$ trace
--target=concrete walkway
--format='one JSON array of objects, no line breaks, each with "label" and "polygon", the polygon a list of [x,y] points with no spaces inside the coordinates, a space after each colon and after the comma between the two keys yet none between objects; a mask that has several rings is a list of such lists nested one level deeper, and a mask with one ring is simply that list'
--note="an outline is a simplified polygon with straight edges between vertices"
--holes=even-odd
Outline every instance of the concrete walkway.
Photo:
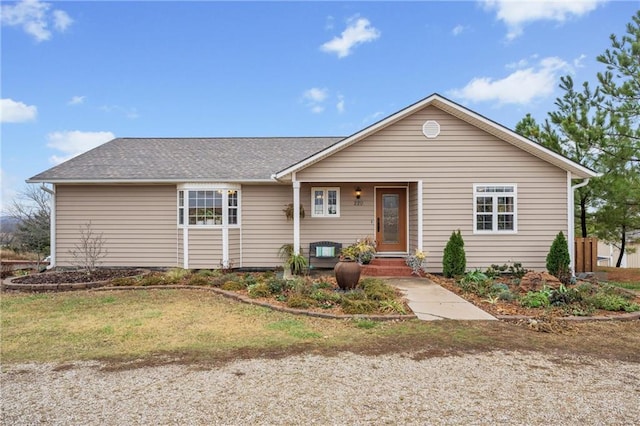
[{"label": "concrete walkway", "polygon": [[398,288],[404,293],[410,307],[418,318],[422,320],[439,320],[444,319],[467,320],[496,320],[496,318],[455,294],[449,291],[429,280],[424,278],[388,278],[388,282]]}]

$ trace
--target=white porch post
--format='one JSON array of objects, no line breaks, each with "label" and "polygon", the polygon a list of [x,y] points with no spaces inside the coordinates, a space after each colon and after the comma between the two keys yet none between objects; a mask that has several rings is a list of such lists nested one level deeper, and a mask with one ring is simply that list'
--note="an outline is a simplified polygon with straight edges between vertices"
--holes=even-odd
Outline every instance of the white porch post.
[{"label": "white porch post", "polygon": [[418,179],[417,184],[417,223],[417,248],[419,251],[423,251],[423,181]]},{"label": "white porch post", "polygon": [[56,238],[56,188],[55,184],[52,184],[50,204],[50,262],[47,268],[50,269],[56,267],[56,247],[57,243]]},{"label": "white porch post", "polygon": [[295,255],[300,254],[300,186],[300,182],[295,180],[295,174],[293,180],[293,227],[294,225],[293,234],[293,249]]}]

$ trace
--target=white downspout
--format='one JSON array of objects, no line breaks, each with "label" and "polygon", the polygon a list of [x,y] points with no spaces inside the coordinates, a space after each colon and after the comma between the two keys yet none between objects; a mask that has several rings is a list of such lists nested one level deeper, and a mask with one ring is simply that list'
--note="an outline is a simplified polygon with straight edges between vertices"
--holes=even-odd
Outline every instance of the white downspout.
[{"label": "white downspout", "polygon": [[51,189],[42,184],[40,188],[47,193],[51,194],[50,205],[50,261],[47,269],[55,268],[56,264],[56,188],[54,183]]},{"label": "white downspout", "polygon": [[300,190],[301,184],[296,179],[295,172],[292,177],[293,189],[293,251],[296,255],[300,254]]},{"label": "white downspout", "polygon": [[417,243],[417,248],[419,251],[423,251],[423,181],[418,179],[417,184],[417,222],[418,220],[417,227],[418,236]]},{"label": "white downspout", "polygon": [[[569,221],[568,240],[567,242],[569,247],[570,261],[570,270],[573,277],[575,274],[575,261],[574,257],[575,237],[575,220],[574,213],[575,195],[575,191],[580,188],[586,186],[589,182],[591,178],[586,178],[581,182],[575,185],[571,186],[571,191],[569,195],[568,205],[569,209],[568,213]],[[568,186],[572,185],[571,184],[571,172],[567,172]]]}]

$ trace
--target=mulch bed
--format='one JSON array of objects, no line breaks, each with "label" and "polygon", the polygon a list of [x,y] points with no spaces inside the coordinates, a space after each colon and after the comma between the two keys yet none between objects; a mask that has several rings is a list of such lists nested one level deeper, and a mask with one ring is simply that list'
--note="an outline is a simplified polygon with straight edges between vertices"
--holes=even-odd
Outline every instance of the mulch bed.
[{"label": "mulch bed", "polygon": [[11,282],[19,284],[50,284],[85,283],[105,281],[111,280],[117,278],[122,278],[132,276],[139,275],[143,272],[138,269],[99,269],[90,274],[84,271],[51,271],[42,273],[26,275],[23,277],[14,278]]}]

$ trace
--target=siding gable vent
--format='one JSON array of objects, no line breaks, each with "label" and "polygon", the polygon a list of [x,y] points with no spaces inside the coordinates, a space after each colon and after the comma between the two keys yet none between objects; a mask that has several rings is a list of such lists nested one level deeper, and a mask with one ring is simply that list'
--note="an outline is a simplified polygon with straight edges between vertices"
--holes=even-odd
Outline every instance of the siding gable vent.
[{"label": "siding gable vent", "polygon": [[428,120],[423,124],[422,129],[423,134],[428,138],[436,138],[440,133],[440,126],[438,122],[433,120]]}]

